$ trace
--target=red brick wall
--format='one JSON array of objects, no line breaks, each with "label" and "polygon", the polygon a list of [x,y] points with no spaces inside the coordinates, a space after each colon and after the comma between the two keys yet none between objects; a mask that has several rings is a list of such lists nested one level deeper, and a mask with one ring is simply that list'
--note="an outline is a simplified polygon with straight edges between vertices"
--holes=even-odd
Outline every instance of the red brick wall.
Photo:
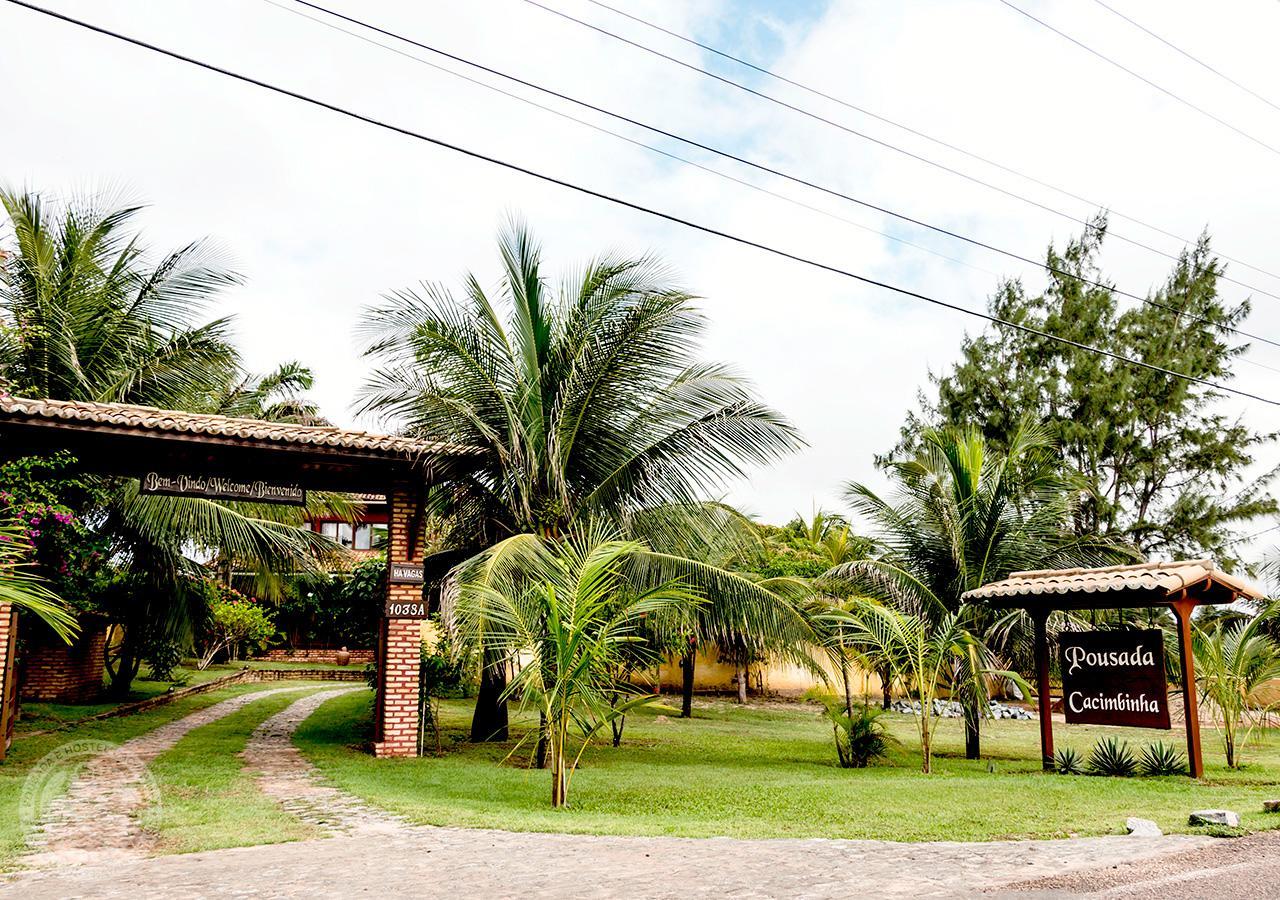
[{"label": "red brick wall", "polygon": [[56,639],[39,642],[24,648],[24,657],[21,661],[21,698],[25,700],[73,703],[89,701],[99,696],[103,688],[106,640],[106,628],[97,621],[81,621],[82,633],[70,646]]},{"label": "red brick wall", "polygon": [[[381,757],[415,756],[417,752],[419,670],[421,647],[421,625],[418,619],[385,619],[381,646],[381,682],[378,700],[378,737],[374,746],[375,755]],[[400,485],[390,493],[390,523],[388,562],[420,561],[423,553],[424,522],[419,522],[419,534],[411,555],[410,537],[415,509],[414,498],[406,486]],[[388,584],[389,599],[393,602],[421,601],[423,597],[423,585]]]},{"label": "red brick wall", "polygon": [[[293,649],[277,648],[266,651],[255,658],[275,662],[306,663],[336,663],[337,649]],[[348,651],[351,657],[350,665],[363,665],[373,662],[375,658],[375,651],[371,649],[353,649]]]}]

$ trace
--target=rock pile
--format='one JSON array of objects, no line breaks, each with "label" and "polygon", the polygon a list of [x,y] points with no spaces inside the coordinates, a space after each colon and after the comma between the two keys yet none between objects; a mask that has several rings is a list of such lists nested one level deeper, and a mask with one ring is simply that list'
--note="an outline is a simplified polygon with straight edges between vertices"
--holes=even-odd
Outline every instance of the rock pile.
[{"label": "rock pile", "polygon": [[[988,713],[991,718],[998,719],[1030,720],[1034,718],[1033,714],[1024,708],[1005,705],[995,700],[990,700]],[[963,708],[959,702],[936,699],[933,702],[933,715],[942,718],[959,718],[963,716]],[[891,709],[896,712],[919,715],[921,710],[921,701],[896,700],[891,703]]]}]

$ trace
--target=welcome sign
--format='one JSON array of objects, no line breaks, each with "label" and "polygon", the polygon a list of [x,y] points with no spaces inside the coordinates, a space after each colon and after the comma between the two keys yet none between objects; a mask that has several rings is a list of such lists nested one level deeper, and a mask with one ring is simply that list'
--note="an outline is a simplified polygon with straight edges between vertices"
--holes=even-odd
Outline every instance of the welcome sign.
[{"label": "welcome sign", "polygon": [[1160,630],[1065,632],[1060,636],[1063,705],[1066,721],[1075,724],[1093,724],[1167,729],[1171,727],[1168,703],[1163,636]]},{"label": "welcome sign", "polygon": [[283,484],[261,480],[241,480],[200,473],[187,473],[171,475],[149,472],[140,478],[140,492],[144,494],[158,494],[197,497],[222,500],[264,502],[273,504],[306,505],[306,490],[295,484]]}]

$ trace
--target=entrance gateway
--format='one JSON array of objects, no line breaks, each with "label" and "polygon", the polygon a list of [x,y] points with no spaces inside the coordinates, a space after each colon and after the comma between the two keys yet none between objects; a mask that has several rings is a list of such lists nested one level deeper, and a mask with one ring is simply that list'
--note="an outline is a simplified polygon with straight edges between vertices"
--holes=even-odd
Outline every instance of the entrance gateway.
[{"label": "entrance gateway", "polygon": [[[136,405],[25,399],[0,394],[0,460],[68,451],[88,473],[139,478],[151,492],[230,498],[256,497],[268,502],[299,503],[307,490],[386,495],[389,508],[388,589],[379,634],[379,678],[375,716],[375,756],[416,756],[421,621],[427,614],[424,571],[425,497],[428,487],[463,475],[473,467],[477,450],[435,442],[324,426],[307,426],[156,409]],[[16,695],[17,610],[0,603],[0,760],[4,757],[11,737]]]},{"label": "entrance gateway", "polygon": [[[1204,776],[1191,633],[1191,615],[1196,606],[1229,604],[1239,599],[1263,599],[1264,594],[1252,585],[1218,570],[1210,559],[1094,568],[1020,572],[961,595],[966,602],[982,602],[996,608],[1026,610],[1034,622],[1040,731],[1044,769],[1052,771],[1054,759],[1047,622],[1053,611],[1170,607],[1176,620],[1179,658],[1182,677],[1189,774],[1195,779]],[[1163,630],[1132,630],[1064,632],[1059,640],[1064,718],[1068,722],[1170,729]]]}]

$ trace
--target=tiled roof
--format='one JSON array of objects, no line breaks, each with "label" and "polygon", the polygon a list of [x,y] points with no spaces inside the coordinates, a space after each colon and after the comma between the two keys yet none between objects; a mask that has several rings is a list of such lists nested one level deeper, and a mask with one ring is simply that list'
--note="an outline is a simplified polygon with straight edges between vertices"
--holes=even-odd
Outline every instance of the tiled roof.
[{"label": "tiled roof", "polygon": [[1016,572],[1006,579],[988,584],[965,593],[962,598],[967,601],[1030,596],[1132,591],[1153,592],[1171,595],[1187,587],[1207,581],[1212,581],[1243,597],[1259,599],[1265,596],[1257,588],[1216,568],[1211,559],[1158,562],[1090,569],[1086,568]]},{"label": "tiled roof", "polygon": [[339,448],[390,456],[458,455],[474,452],[457,446],[407,437],[378,434],[329,426],[301,425],[168,410],[129,404],[29,399],[0,394],[0,422],[19,420],[60,420],[146,432],[198,435],[295,446],[310,445],[319,448]]}]

